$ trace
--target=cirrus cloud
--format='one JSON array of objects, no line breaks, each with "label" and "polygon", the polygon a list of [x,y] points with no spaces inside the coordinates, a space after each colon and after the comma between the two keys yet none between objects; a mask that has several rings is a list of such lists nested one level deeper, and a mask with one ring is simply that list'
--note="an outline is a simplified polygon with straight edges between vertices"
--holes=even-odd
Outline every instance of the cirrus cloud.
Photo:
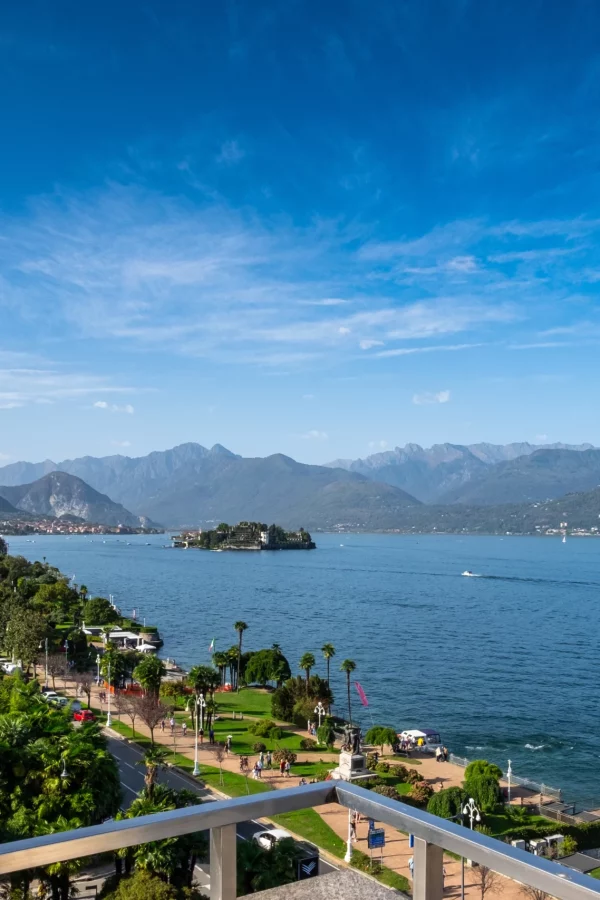
[{"label": "cirrus cloud", "polygon": [[451,394],[450,389],[437,392],[425,392],[414,394],[412,402],[416,405],[423,405],[444,404],[449,402]]}]

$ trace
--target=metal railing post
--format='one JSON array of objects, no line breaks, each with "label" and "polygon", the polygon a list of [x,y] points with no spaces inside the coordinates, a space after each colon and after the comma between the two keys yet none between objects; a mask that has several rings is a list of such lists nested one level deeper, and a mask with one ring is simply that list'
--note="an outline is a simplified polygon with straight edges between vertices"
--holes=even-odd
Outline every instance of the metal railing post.
[{"label": "metal railing post", "polygon": [[414,849],[413,900],[442,900],[443,894],[443,849],[420,838],[415,838]]},{"label": "metal railing post", "polygon": [[237,888],[236,841],[236,827],[234,823],[210,829],[210,900],[236,900]]}]

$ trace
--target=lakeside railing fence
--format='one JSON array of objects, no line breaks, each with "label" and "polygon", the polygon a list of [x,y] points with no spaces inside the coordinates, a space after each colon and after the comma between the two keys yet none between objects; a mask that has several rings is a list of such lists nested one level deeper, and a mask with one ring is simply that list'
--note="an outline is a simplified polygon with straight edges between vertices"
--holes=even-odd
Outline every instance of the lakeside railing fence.
[{"label": "lakeside railing fence", "polygon": [[[511,785],[518,785],[531,790],[544,796],[552,797],[560,801],[562,800],[562,791],[545,784],[526,778],[520,777],[511,772]],[[451,753],[449,757],[450,761],[456,765],[466,768],[472,761],[464,757],[461,757]],[[507,774],[503,771],[503,777],[507,780]]]}]

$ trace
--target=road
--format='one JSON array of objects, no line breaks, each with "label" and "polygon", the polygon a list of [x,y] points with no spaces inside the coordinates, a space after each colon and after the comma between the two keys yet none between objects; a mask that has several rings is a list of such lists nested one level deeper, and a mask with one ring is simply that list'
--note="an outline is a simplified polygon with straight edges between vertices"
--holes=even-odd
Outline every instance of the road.
[{"label": "road", "polygon": [[[137,748],[123,741],[110,737],[107,733],[108,748],[118,762],[123,793],[122,809],[127,809],[144,785],[144,767],[138,764],[143,755]],[[158,781],[174,789],[182,789],[191,790],[207,801],[215,799],[213,794],[174,771],[168,769],[159,771]],[[268,827],[256,820],[251,820],[237,825],[237,836],[239,840],[250,840],[256,832]],[[322,858],[319,862],[319,875],[327,874],[338,869]]]}]

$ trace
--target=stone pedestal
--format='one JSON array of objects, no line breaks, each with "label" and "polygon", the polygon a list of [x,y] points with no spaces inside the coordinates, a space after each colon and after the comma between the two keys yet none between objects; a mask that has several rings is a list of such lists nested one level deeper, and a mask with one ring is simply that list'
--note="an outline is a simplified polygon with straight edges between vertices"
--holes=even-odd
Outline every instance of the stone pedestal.
[{"label": "stone pedestal", "polygon": [[364,754],[360,753],[356,754],[346,751],[341,751],[339,764],[332,774],[333,778],[349,781],[357,780],[361,778],[372,777],[374,773],[369,770],[366,766],[366,758]]}]

